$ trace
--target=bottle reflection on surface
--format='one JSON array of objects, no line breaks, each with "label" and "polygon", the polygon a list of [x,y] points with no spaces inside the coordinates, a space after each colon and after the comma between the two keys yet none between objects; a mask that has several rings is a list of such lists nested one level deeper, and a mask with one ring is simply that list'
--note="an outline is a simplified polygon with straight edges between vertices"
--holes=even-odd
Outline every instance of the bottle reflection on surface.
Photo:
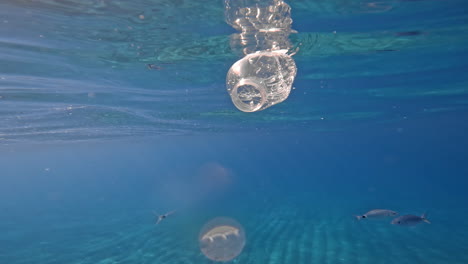
[{"label": "bottle reflection on surface", "polygon": [[235,106],[240,110],[246,112],[253,112],[265,109],[284,100],[289,96],[297,70],[295,63],[291,56],[294,54],[290,52],[292,45],[288,37],[292,33],[296,33],[291,28],[292,21],[290,13],[291,9],[285,2],[278,0],[261,1],[257,0],[225,0],[225,12],[226,22],[241,32],[231,36],[231,49],[246,56],[232,65],[227,75],[227,89]]}]

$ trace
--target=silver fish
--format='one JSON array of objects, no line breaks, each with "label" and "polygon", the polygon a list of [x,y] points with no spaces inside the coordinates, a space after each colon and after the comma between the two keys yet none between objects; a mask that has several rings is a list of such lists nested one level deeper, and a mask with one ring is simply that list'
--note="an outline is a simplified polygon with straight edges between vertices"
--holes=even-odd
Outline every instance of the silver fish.
[{"label": "silver fish", "polygon": [[156,213],[154,213],[157,217],[156,225],[157,224],[158,224],[163,220],[165,219],[170,215],[176,212],[174,211],[170,211],[170,212],[160,215]]},{"label": "silver fish", "polygon": [[398,215],[398,213],[394,211],[385,209],[374,209],[362,215],[354,216],[359,220],[369,218],[378,218],[389,217]]},{"label": "silver fish", "polygon": [[426,218],[426,214],[425,212],[422,216],[410,215],[404,215],[396,218],[392,220],[391,224],[395,225],[406,226],[413,226],[423,222],[429,223],[430,225],[430,221]]}]

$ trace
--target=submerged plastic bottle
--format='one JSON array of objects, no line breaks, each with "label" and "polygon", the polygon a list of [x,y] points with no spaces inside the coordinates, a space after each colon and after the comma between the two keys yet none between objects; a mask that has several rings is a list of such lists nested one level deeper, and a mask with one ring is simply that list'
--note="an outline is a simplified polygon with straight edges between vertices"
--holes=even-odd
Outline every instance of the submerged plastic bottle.
[{"label": "submerged plastic bottle", "polygon": [[291,28],[292,20],[290,14],[291,7],[281,0],[225,0],[225,8],[226,22],[241,32],[231,36],[231,47],[235,50],[240,48],[245,57],[233,64],[228,73],[226,80],[228,92],[235,106],[240,110],[246,112],[253,112],[265,109],[284,100],[289,96],[297,70],[295,63],[288,51],[291,47],[288,37],[290,33],[295,32]]},{"label": "submerged plastic bottle", "polygon": [[248,55],[234,64],[227,73],[227,89],[235,106],[240,110],[246,112],[253,112],[261,110],[283,101],[289,96],[296,73],[297,69],[294,60],[287,54],[287,50],[278,50],[274,51],[259,51]]}]

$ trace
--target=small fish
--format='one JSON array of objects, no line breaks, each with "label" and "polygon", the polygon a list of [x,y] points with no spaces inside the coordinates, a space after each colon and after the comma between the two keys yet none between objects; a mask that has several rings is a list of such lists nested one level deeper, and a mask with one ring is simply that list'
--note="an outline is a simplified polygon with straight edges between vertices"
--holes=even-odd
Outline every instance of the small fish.
[{"label": "small fish", "polygon": [[159,65],[155,64],[146,64],[146,67],[150,70],[160,70],[165,69],[160,65],[169,65],[174,63],[168,62],[164,63],[159,63]]},{"label": "small fish", "polygon": [[413,226],[423,222],[429,223],[430,225],[430,221],[426,218],[427,214],[425,212],[422,216],[410,215],[404,215],[396,218],[392,220],[391,224],[395,225],[406,226]]},{"label": "small fish", "polygon": [[359,220],[367,218],[378,218],[389,217],[398,215],[398,213],[394,211],[385,209],[374,209],[362,215],[356,216],[355,217]]},{"label": "small fish", "polygon": [[146,65],[148,69],[153,70],[151,69],[158,70],[164,69],[162,67],[155,64],[148,64]]},{"label": "small fish", "polygon": [[165,219],[170,215],[176,212],[174,211],[170,211],[170,212],[160,215],[156,213],[154,214],[158,217],[157,218],[156,224],[159,224],[161,221]]},{"label": "small fish", "polygon": [[419,31],[406,31],[402,32],[398,32],[394,34],[397,36],[417,36],[423,34],[423,32]]},{"label": "small fish", "polygon": [[381,52],[389,52],[400,51],[396,49],[379,49],[381,50],[376,50],[374,51]]}]

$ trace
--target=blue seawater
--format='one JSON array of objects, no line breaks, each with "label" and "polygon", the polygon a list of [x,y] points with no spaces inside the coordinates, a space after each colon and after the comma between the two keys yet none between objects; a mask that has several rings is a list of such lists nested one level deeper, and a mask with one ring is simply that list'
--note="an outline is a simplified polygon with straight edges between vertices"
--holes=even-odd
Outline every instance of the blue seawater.
[{"label": "blue seawater", "polygon": [[[237,32],[224,22],[224,1],[192,0],[147,0],[125,1],[91,0],[2,0],[0,4],[0,263],[5,264],[138,264],[167,264],[213,263],[200,252],[199,236],[204,224],[216,217],[229,217],[241,223],[246,235],[245,248],[231,263],[256,264],[414,263],[468,264],[468,23],[468,4],[464,0],[428,1],[384,0],[380,1],[322,0],[289,0],[295,33],[289,37],[299,52],[294,56],[298,70],[293,89],[287,100],[260,112],[246,113],[238,111],[231,102],[225,86],[226,72],[240,56],[230,47],[229,36]],[[391,209],[403,214],[427,215],[431,223],[408,227],[390,225],[391,219],[357,221],[354,216],[378,208]],[[172,210],[176,212],[156,226],[155,212],[161,214]]]}]

